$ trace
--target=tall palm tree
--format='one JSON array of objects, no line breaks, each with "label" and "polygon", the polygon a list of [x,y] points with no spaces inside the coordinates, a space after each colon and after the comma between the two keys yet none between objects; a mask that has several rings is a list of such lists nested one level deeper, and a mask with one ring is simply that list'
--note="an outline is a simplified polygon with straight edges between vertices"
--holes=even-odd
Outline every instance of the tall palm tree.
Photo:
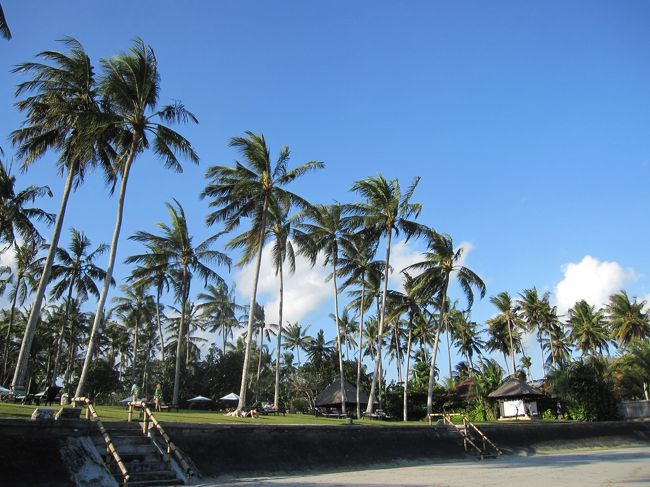
[{"label": "tall palm tree", "polygon": [[[378,341],[382,342],[384,332],[391,248],[392,238],[404,232],[407,242],[410,237],[419,235],[424,232],[424,227],[409,219],[418,217],[421,210],[421,205],[410,201],[416,188],[420,178],[416,177],[408,188],[406,192],[402,193],[398,179],[387,180],[380,174],[376,177],[371,177],[355,182],[351,190],[359,194],[365,201],[349,205],[350,211],[353,215],[350,220],[351,224],[358,228],[363,228],[372,234],[381,236],[386,239],[386,252],[381,307],[379,313]],[[365,412],[372,413],[382,357],[382,348],[378,347],[367,408]]]},{"label": "tall palm tree", "polygon": [[309,326],[303,327],[297,323],[290,324],[283,332],[285,337],[283,348],[288,349],[293,349],[296,354],[299,367],[300,365],[300,350],[306,351],[309,347],[313,339],[307,333]]},{"label": "tall palm tree", "polygon": [[433,405],[432,397],[435,378],[435,366],[439,336],[442,329],[448,329],[447,324],[449,311],[448,300],[448,287],[453,276],[457,281],[466,298],[468,311],[474,302],[474,288],[479,292],[482,299],[485,295],[487,289],[480,277],[473,271],[462,264],[463,248],[454,248],[452,237],[429,230],[427,234],[427,251],[424,255],[425,260],[407,267],[405,271],[417,271],[421,272],[415,277],[414,284],[421,295],[428,299],[435,301],[440,312],[440,322],[437,328],[430,368],[427,403],[427,411],[431,414]]},{"label": "tall palm tree", "polygon": [[571,327],[571,338],[575,341],[577,348],[581,350],[582,354],[587,354],[594,355],[598,353],[602,355],[603,350],[608,350],[608,343],[609,335],[607,318],[603,309],[596,310],[595,306],[589,304],[583,299],[575,304],[568,312],[567,324]]},{"label": "tall palm tree", "polygon": [[42,272],[44,259],[38,257],[39,247],[33,242],[27,242],[19,246],[14,244],[14,262],[15,270],[8,280],[7,285],[11,286],[7,297],[11,300],[11,304],[7,328],[4,344],[3,357],[3,366],[1,378],[3,383],[7,373],[7,367],[9,352],[9,345],[16,309],[23,306],[27,297],[37,285],[39,277]]},{"label": "tall palm tree", "polygon": [[389,291],[390,309],[388,319],[392,321],[405,314],[407,315],[407,340],[405,356],[405,371],[403,383],[403,420],[408,422],[407,406],[408,400],[409,373],[411,358],[411,352],[415,327],[417,322],[426,322],[424,311],[425,304],[422,300],[420,295],[417,294],[413,277],[407,272],[403,272],[403,282],[404,292],[393,291]]},{"label": "tall palm tree", "polygon": [[50,188],[46,186],[37,186],[33,185],[17,193],[15,188],[16,178],[10,174],[1,160],[0,162],[0,245],[5,244],[7,248],[17,243],[17,238],[25,242],[32,242],[37,245],[43,244],[44,240],[34,225],[33,220],[43,221],[49,224],[53,222],[54,216],[41,209],[25,206],[44,196],[53,196]]},{"label": "tall palm tree", "polygon": [[0,35],[4,38],[8,40],[11,39],[12,36],[1,5],[0,6]]},{"label": "tall palm tree", "polygon": [[[247,131],[245,136],[232,138],[229,145],[238,149],[244,158],[244,163],[236,162],[234,167],[213,166],[208,169],[205,177],[210,181],[200,196],[213,198],[209,206],[217,209],[208,215],[206,221],[209,226],[222,221],[225,225],[224,233],[229,233],[239,227],[242,217],[251,219],[252,240],[245,242],[235,239],[230,242],[229,248],[244,246],[244,258],[240,263],[246,262],[249,255],[255,255],[255,267],[250,305],[251,310],[256,301],[262,254],[267,228],[267,221],[269,210],[274,200],[302,208],[309,206],[307,201],[283,187],[310,171],[325,166],[322,162],[311,161],[291,170],[287,167],[290,156],[289,147],[282,147],[276,163],[272,164],[269,151],[264,136]],[[253,322],[253,314],[249,313],[247,328],[248,336],[244,358],[239,400],[237,411],[241,411],[245,406]]]},{"label": "tall palm tree", "polygon": [[138,375],[138,354],[141,347],[139,346],[140,330],[141,326],[148,322],[155,312],[155,306],[153,296],[146,294],[144,287],[126,286],[122,285],[121,289],[124,295],[115,297],[112,301],[114,304],[112,310],[127,326],[132,328],[133,338],[133,359],[131,365],[131,382],[136,384]]},{"label": "tall palm tree", "polygon": [[332,342],[325,339],[324,330],[320,329],[315,337],[311,341],[308,347],[307,352],[308,359],[315,368],[320,368],[325,361],[332,355],[333,349]]},{"label": "tall palm tree", "polygon": [[647,302],[635,299],[631,301],[625,290],[612,295],[607,306],[607,313],[609,317],[612,336],[620,346],[626,345],[635,339],[644,339],[650,336],[650,313],[644,310]]},{"label": "tall palm tree", "polygon": [[191,122],[198,123],[197,118],[179,102],[169,105],[159,107],[160,77],[156,58],[153,49],[137,38],[130,51],[109,59],[102,60],[104,72],[101,82],[101,89],[104,103],[111,107],[111,113],[106,122],[117,134],[115,138],[120,155],[116,160],[114,171],[117,178],[121,178],[116,220],[109,256],[106,277],[98,303],[85,361],[76,394],[79,397],[83,392],[88,368],[91,360],[97,329],[101,321],[113,271],[123,216],[127,185],[131,168],[136,157],[152,146],[154,153],[164,161],[165,167],[182,173],[182,167],[176,155],[181,155],[194,163],[198,163],[199,158],[188,140],[168,127],[165,123],[182,123]]},{"label": "tall palm tree", "polygon": [[337,203],[332,205],[318,205],[305,210],[306,221],[301,221],[296,225],[295,240],[299,248],[299,252],[307,257],[314,266],[320,255],[324,256],[324,266],[332,265],[332,272],[327,278],[332,280],[334,293],[334,313],[337,335],[337,342],[340,382],[340,389],[342,406],[341,411],[343,415],[347,415],[346,406],[346,396],[344,376],[341,324],[339,312],[339,293],[337,277],[339,272],[338,264],[340,251],[343,242],[350,237],[346,232],[345,221],[343,215],[344,209],[342,205]]},{"label": "tall palm tree", "polygon": [[83,183],[87,171],[100,163],[110,179],[112,173],[109,161],[112,154],[110,147],[106,144],[107,136],[97,130],[100,111],[93,67],[81,44],[73,38],[67,38],[62,41],[69,50],[68,54],[56,51],[43,51],[36,56],[44,62],[28,62],[17,66],[13,71],[32,75],[32,79],[19,84],[15,95],[31,94],[16,104],[17,108],[25,114],[24,126],[11,134],[12,143],[18,147],[18,154],[24,170],[50,150],[57,151],[59,155],[57,165],[60,173],[67,176],[44,267],[25,330],[15,372],[12,382],[13,386],[24,386],[31,346],[34,337],[60,236],[69,197],[72,190]]},{"label": "tall palm tree", "polygon": [[525,322],[529,331],[535,331],[540,345],[541,357],[541,363],[543,375],[546,376],[546,371],[543,342],[544,333],[549,332],[545,326],[547,320],[545,316],[546,307],[545,303],[549,302],[549,292],[545,293],[540,299],[537,289],[534,287],[529,289],[525,289],[520,295],[518,304]]},{"label": "tall palm tree", "polygon": [[348,278],[341,284],[341,291],[353,285],[360,286],[358,299],[348,304],[348,307],[357,309],[360,315],[359,322],[357,368],[356,388],[357,392],[356,402],[357,412],[357,418],[361,418],[360,392],[361,388],[361,370],[363,357],[364,319],[365,310],[372,304],[372,296],[369,300],[366,295],[368,280],[375,281],[375,286],[370,285],[370,288],[374,287],[378,288],[383,270],[383,262],[374,259],[378,243],[378,239],[372,239],[361,233],[351,235],[351,237],[342,241],[340,261],[340,275]]},{"label": "tall palm tree", "polygon": [[169,291],[170,287],[170,277],[167,272],[167,261],[155,253],[155,249],[151,249],[151,251],[144,255],[138,266],[133,269],[127,279],[134,286],[148,289],[152,287],[155,289],[156,297],[156,321],[160,343],[161,361],[165,362],[165,340],[162,327],[161,314],[163,310],[163,306],[160,301],[163,293]]},{"label": "tall palm tree", "polygon": [[71,238],[69,245],[69,252],[63,248],[58,248],[56,254],[57,261],[52,270],[52,281],[55,282],[50,293],[53,299],[58,300],[65,294],[66,307],[57,341],[57,345],[52,370],[52,384],[54,384],[58,375],[59,360],[68,319],[68,308],[74,292],[80,302],[87,301],[89,293],[98,298],[99,292],[95,282],[105,278],[105,271],[95,264],[94,260],[107,251],[108,247],[104,244],[100,244],[95,250],[90,251],[91,243],[84,233],[72,228],[70,232]]},{"label": "tall palm tree", "polygon": [[453,338],[454,344],[467,360],[469,365],[470,371],[474,368],[473,358],[475,354],[480,356],[483,348],[485,344],[480,337],[479,324],[470,320],[468,312],[458,310],[454,310],[453,314],[449,318],[455,322]]},{"label": "tall palm tree", "polygon": [[211,333],[221,332],[223,345],[221,351],[225,354],[228,341],[228,337],[233,337],[233,330],[241,326],[237,314],[245,310],[245,307],[236,303],[234,288],[229,289],[225,283],[222,282],[215,285],[211,284],[207,284],[205,292],[197,294],[197,298],[200,302],[197,308],[202,313]]},{"label": "tall palm tree", "polygon": [[219,235],[209,238],[197,245],[193,244],[184,210],[178,201],[174,200],[175,205],[165,203],[171,220],[171,224],[161,223],[157,224],[163,235],[155,235],[148,232],[140,231],[128,238],[146,244],[149,253],[128,257],[126,263],[143,263],[152,259],[165,265],[168,273],[178,273],[177,288],[177,297],[180,304],[181,313],[178,331],[174,385],[172,400],[174,405],[178,403],[184,339],[186,334],[185,313],[190,291],[192,276],[196,274],[203,279],[206,285],[208,281],[223,282],[222,278],[207,264],[230,265],[230,258],[221,252],[209,249]]},{"label": "tall palm tree", "polygon": [[515,332],[524,328],[524,323],[519,314],[518,309],[508,292],[504,291],[490,298],[490,302],[497,307],[499,313],[488,321],[488,327],[492,322],[497,329],[503,324],[507,330],[509,343],[508,352],[510,354],[512,363],[512,373],[516,375],[516,352],[515,341],[512,336]]}]

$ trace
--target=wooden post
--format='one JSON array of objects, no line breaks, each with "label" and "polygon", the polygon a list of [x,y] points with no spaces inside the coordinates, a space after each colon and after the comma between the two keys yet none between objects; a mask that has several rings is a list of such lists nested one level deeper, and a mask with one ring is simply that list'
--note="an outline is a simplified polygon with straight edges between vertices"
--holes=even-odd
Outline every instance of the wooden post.
[{"label": "wooden post", "polygon": [[126,421],[130,422],[132,421],[133,411],[133,407],[132,402],[129,402],[128,420]]}]

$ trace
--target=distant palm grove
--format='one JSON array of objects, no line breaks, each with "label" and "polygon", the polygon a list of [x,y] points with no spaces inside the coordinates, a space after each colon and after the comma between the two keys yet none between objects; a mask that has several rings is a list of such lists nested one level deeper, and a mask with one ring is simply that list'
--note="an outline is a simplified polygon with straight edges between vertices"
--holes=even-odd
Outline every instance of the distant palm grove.
[{"label": "distant palm grove", "polygon": [[[478,272],[464,266],[463,249],[439,229],[418,220],[422,209],[417,200],[419,177],[407,182],[378,175],[350,183],[350,203],[324,203],[304,200],[299,183],[326,168],[321,160],[293,164],[286,145],[274,153],[261,133],[246,132],[229,140],[237,162],[207,167],[201,196],[211,208],[202,223],[186,219],[182,199],[198,195],[178,195],[165,206],[167,214],[154,231],[121,236],[130,171],[146,151],[155,154],[165,168],[181,173],[184,164],[200,162],[191,142],[172,126],[196,123],[198,119],[179,101],[164,106],[159,99],[161,79],[153,49],[138,38],[128,51],[101,61],[97,70],[79,42],[69,37],[62,42],[62,50],[42,51],[34,60],[17,66],[16,106],[24,120],[9,136],[22,170],[27,170],[47,154],[54,158],[63,183],[59,211],[53,215],[38,207],[42,200],[53,196],[55,188],[30,186],[18,179],[5,159],[0,165],[0,253],[12,265],[0,267],[0,291],[5,308],[0,311],[0,382],[7,387],[26,387],[35,392],[58,382],[70,396],[85,396],[107,403],[124,397],[135,382],[148,398],[159,381],[168,403],[180,404],[196,394],[217,398],[233,391],[239,394],[238,410],[262,402],[301,412],[313,408],[315,396],[333,381],[347,382],[370,394],[367,409],[361,410],[359,398],[346,398],[356,410],[342,412],[356,417],[379,407],[407,421],[444,408],[461,408],[476,419],[493,420],[497,411],[487,396],[510,375],[530,381],[533,362],[542,368],[544,390],[563,403],[567,418],[593,420],[615,418],[617,400],[647,398],[650,379],[650,319],[644,303],[620,290],[601,308],[580,300],[561,317],[548,296],[535,288],[489,293]],[[295,271],[298,256],[327,269],[335,338],[329,342],[324,331],[284,319],[284,278]],[[92,170],[101,172],[116,195],[116,217],[110,244],[89,241],[81,222],[64,222],[68,201]],[[256,297],[264,247],[270,249],[279,299],[278,316],[268,316]],[[403,269],[395,268],[390,255],[397,238],[419,240],[426,248],[418,262]],[[231,266],[251,265],[253,282],[246,302],[236,302],[234,286],[222,274]],[[475,300],[486,298],[495,306],[493,316],[484,323],[473,322],[471,310]],[[117,256],[120,237],[137,242],[142,250],[135,255]],[[112,279],[117,258],[131,271],[122,283]],[[192,235],[200,225],[207,225],[213,236],[199,243]],[[402,276],[402,287],[391,289],[389,274]],[[448,370],[437,369],[440,353],[447,355]],[[228,238],[225,249],[217,249],[217,238]],[[469,384],[469,393],[460,396],[460,383]],[[208,333],[217,337],[214,343],[204,343]],[[52,232],[49,238],[41,233],[48,225]],[[452,368],[452,356],[461,358]]]}]

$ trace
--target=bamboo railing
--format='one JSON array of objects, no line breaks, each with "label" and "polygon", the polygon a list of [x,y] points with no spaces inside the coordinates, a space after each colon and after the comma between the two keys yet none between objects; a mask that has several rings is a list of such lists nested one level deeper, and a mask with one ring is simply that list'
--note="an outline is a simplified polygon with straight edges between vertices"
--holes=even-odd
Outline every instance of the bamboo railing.
[{"label": "bamboo railing", "polygon": [[129,477],[130,477],[125,465],[115,447],[111,439],[95,409],[90,399],[83,397],[76,397],[72,399],[73,405],[81,404],[86,406],[86,419],[90,420],[92,418],[96,423],[106,444],[107,451],[115,461],[119,469],[123,479],[123,483],[124,487],[128,487]]},{"label": "bamboo railing", "polygon": [[[468,445],[475,449],[480,455],[482,459],[486,455],[487,449],[487,445],[491,446],[497,456],[501,455],[504,453],[481,431],[462,413],[434,413],[428,415],[429,424],[432,424],[433,418],[440,417],[445,424],[453,426],[457,428],[463,437],[463,442],[465,451],[469,450]],[[470,435],[470,430],[476,434],[481,440],[482,448],[477,445]],[[463,422],[462,427],[453,423],[452,417],[461,417]]]},{"label": "bamboo railing", "polygon": [[[171,440],[151,411],[143,401],[135,406],[142,407],[143,415],[142,431],[146,436],[149,432],[149,424],[150,422],[164,440],[167,454],[174,456],[182,468],[187,477],[188,482],[195,474],[195,473],[176,445]],[[131,414],[130,414],[129,421],[131,420]]]}]

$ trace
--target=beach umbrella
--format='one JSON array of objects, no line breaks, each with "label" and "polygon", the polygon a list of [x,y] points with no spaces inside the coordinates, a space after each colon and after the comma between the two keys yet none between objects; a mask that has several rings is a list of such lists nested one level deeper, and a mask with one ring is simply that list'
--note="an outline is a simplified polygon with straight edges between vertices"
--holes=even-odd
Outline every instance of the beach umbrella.
[{"label": "beach umbrella", "polygon": [[8,389],[2,386],[0,386],[0,393],[9,392],[10,392],[10,389]]},{"label": "beach umbrella", "polygon": [[[129,396],[118,402],[121,404],[127,404],[130,402],[132,402],[132,398],[133,397]],[[137,402],[145,402],[148,400],[145,398],[141,398],[136,401]]]},{"label": "beach umbrella", "polygon": [[239,401],[239,396],[234,393],[230,393],[230,394],[220,398],[220,400],[229,401]]},{"label": "beach umbrella", "polygon": [[194,402],[198,403],[203,402],[212,402],[212,399],[200,395],[188,400],[188,402]]}]

